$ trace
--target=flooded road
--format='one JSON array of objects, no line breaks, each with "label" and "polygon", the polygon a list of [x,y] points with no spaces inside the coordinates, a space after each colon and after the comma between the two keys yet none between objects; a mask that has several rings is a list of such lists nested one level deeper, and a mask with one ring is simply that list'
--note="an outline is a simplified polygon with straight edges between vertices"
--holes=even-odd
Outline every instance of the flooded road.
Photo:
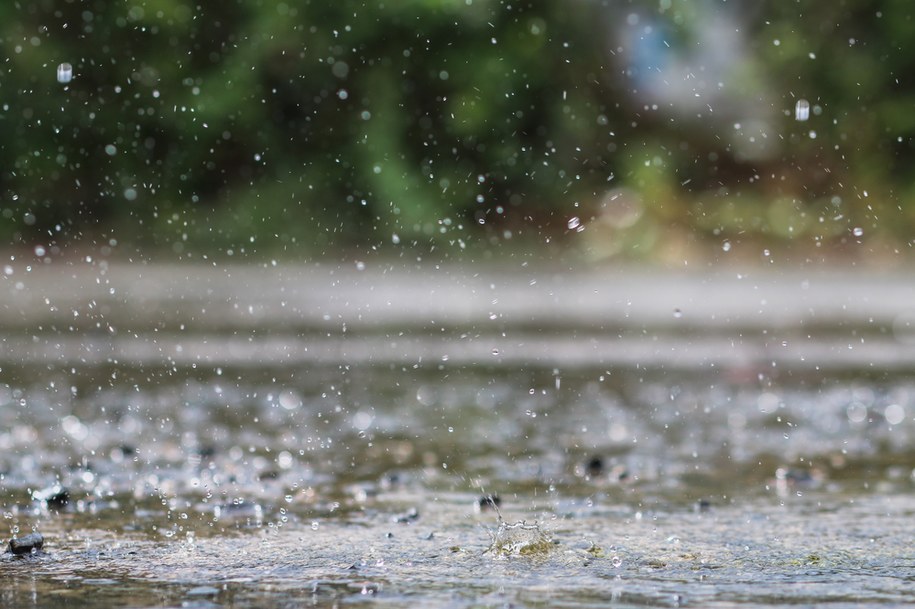
[{"label": "flooded road", "polygon": [[899,605],[915,602],[912,527],[915,502],[915,281],[901,275],[779,274],[731,269],[685,273],[627,270],[575,273],[526,268],[401,268],[352,266],[152,266],[83,262],[7,266],[0,282],[0,495],[6,540],[38,531],[45,541],[36,555],[0,557],[0,596],[5,606],[307,606],[550,607],[645,606]]}]

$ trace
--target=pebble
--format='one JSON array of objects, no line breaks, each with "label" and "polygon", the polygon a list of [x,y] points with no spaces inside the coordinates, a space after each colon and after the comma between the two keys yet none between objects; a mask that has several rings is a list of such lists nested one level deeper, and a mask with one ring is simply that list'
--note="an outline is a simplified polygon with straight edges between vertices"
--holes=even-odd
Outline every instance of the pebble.
[{"label": "pebble", "polygon": [[412,506],[410,509],[403,513],[396,515],[392,517],[392,521],[396,523],[409,523],[418,519],[419,519],[420,515],[418,509]]},{"label": "pebble", "polygon": [[497,495],[485,495],[476,499],[474,503],[474,508],[477,513],[489,510],[497,510],[501,505],[501,498]]},{"label": "pebble", "polygon": [[44,539],[40,533],[32,533],[21,537],[11,539],[8,546],[9,552],[15,555],[24,555],[36,553],[42,550]]},{"label": "pebble", "polygon": [[586,475],[593,478],[601,475],[604,470],[604,466],[603,459],[599,456],[595,456],[586,462],[584,470]]}]

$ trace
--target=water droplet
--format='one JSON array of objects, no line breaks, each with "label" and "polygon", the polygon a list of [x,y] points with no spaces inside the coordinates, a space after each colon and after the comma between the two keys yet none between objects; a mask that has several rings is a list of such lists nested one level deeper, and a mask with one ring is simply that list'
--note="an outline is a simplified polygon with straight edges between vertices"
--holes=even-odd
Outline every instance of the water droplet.
[{"label": "water droplet", "polygon": [[355,264],[357,270],[360,271],[364,271],[366,267],[365,263],[361,261],[357,261]]},{"label": "water droplet", "polygon": [[722,250],[725,252],[729,252],[731,249],[731,243],[728,241],[724,241],[722,245]]},{"label": "water droplet", "polygon": [[311,524],[311,529],[314,530],[318,530],[319,526],[319,523],[316,521],[312,521]]},{"label": "water droplet", "polygon": [[497,356],[500,354],[500,350],[498,348],[494,348],[490,351],[493,356]]},{"label": "water droplet", "polygon": [[682,313],[681,309],[677,308],[675,308],[673,313],[674,317],[678,319],[682,317]]},{"label": "water droplet", "polygon": [[810,106],[809,102],[805,99],[800,99],[796,102],[795,109],[795,119],[802,122],[809,120],[810,110]]},{"label": "water droplet", "polygon": [[392,243],[396,245],[400,244],[401,240],[401,239],[398,234],[394,233],[392,236]]},{"label": "water droplet", "polygon": [[576,216],[569,219],[567,224],[569,229],[572,230],[576,229],[581,225],[581,221],[579,217]]},{"label": "water droplet", "polygon": [[110,156],[113,156],[117,154],[117,150],[116,146],[112,144],[109,144],[105,146],[105,153]]},{"label": "water droplet", "polygon": [[72,79],[73,74],[72,71],[72,64],[64,62],[58,65],[57,70],[57,79],[59,83],[64,84],[69,83]]},{"label": "water droplet", "polygon": [[853,235],[857,237],[862,237],[864,233],[863,228],[859,227],[855,227],[852,231]]}]

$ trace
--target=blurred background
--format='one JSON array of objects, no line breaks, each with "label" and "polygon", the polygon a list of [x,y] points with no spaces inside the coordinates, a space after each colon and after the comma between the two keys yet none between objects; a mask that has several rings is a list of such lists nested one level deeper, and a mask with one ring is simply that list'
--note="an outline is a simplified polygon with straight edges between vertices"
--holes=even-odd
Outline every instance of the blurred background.
[{"label": "blurred background", "polygon": [[0,237],[6,245],[52,256],[78,251],[186,259],[422,252],[472,261],[510,252],[675,262],[687,259],[863,259],[900,263],[910,254],[913,239],[915,182],[911,177],[915,135],[914,6],[905,0],[727,2],[722,0],[424,0],[315,2],[148,0],[112,2],[38,0],[0,5],[0,127]]}]

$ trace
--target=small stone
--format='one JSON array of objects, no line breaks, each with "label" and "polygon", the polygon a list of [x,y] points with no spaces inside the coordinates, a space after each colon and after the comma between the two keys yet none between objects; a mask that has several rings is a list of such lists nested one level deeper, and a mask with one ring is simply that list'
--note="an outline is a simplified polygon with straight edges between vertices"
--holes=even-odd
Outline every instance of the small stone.
[{"label": "small stone", "polygon": [[501,500],[499,496],[495,495],[485,495],[476,499],[474,503],[474,508],[476,512],[482,512],[490,510],[497,510],[501,505]]},{"label": "small stone", "polygon": [[599,456],[594,456],[585,464],[585,471],[586,475],[593,478],[601,475],[604,470],[604,466],[603,459]]},{"label": "small stone", "polygon": [[393,522],[398,523],[409,523],[419,519],[420,515],[416,507],[411,507],[410,509],[403,513],[396,515],[392,517]]},{"label": "small stone", "polygon": [[38,552],[42,550],[44,539],[40,533],[32,533],[23,537],[11,539],[8,547],[10,552],[15,555],[25,555]]}]

